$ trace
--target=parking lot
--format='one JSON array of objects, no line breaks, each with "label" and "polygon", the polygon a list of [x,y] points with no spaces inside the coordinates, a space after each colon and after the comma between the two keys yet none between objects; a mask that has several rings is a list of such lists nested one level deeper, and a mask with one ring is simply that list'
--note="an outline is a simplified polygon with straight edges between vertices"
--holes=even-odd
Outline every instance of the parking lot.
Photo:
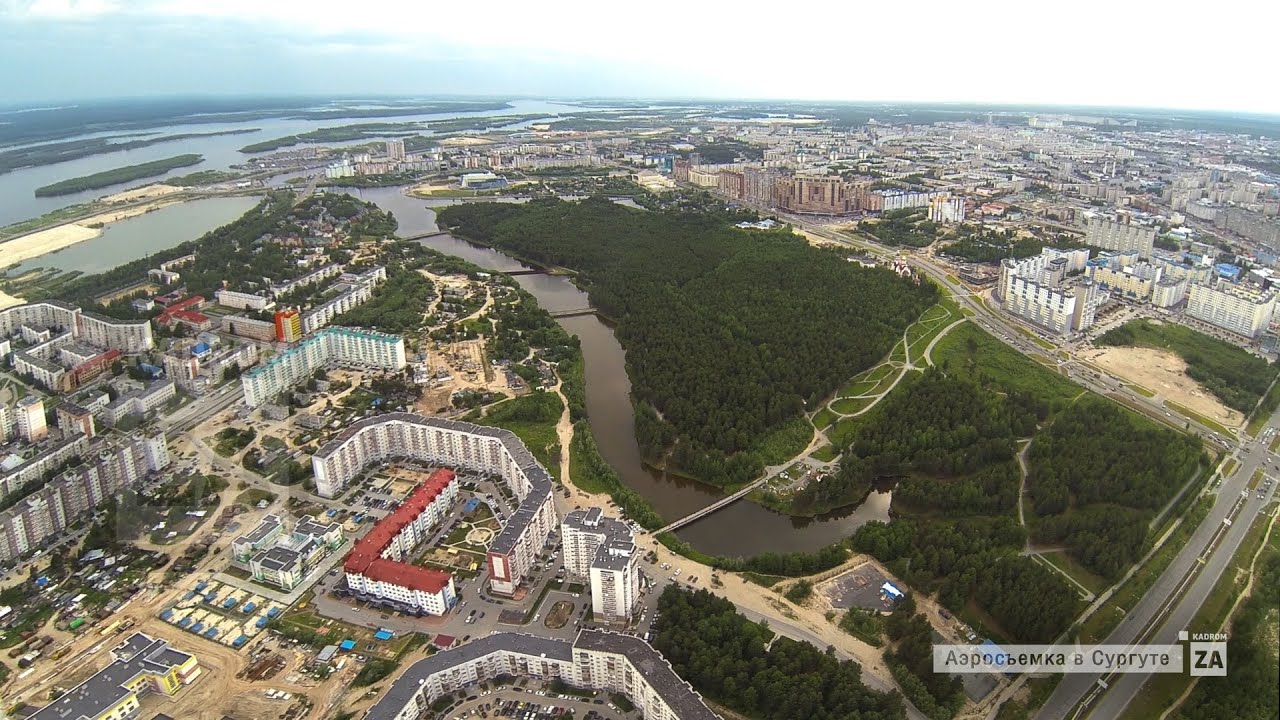
[{"label": "parking lot", "polygon": [[490,689],[484,684],[471,688],[465,700],[438,715],[441,720],[461,720],[465,718],[511,718],[517,720],[549,720],[569,716],[579,720],[632,720],[642,717],[637,709],[624,710],[614,704],[614,700],[608,693],[587,691],[572,695],[558,692],[550,685],[533,681],[522,687],[519,680],[515,685],[506,685]]},{"label": "parking lot", "polygon": [[836,609],[847,609],[853,607],[876,610],[885,610],[890,608],[882,598],[880,588],[887,578],[871,563],[865,563],[818,585],[817,589]]}]

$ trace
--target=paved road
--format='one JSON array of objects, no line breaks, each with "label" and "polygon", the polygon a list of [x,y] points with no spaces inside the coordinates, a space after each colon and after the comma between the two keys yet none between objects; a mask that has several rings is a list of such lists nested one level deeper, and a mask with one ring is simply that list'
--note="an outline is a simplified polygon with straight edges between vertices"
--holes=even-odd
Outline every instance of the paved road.
[{"label": "paved road", "polygon": [[[1276,459],[1267,450],[1266,443],[1249,441],[1238,450],[1239,469],[1220,484],[1213,508],[1166,570],[1103,643],[1110,644],[1130,644],[1147,635],[1152,624],[1158,629],[1146,642],[1162,643],[1175,641],[1179,630],[1188,629],[1187,624],[1199,608],[1233,556],[1253,520],[1275,491],[1275,486],[1262,501],[1251,491],[1246,498],[1241,496],[1256,469],[1267,468],[1275,475]],[[1092,711],[1092,718],[1115,718],[1127,705],[1148,676],[1127,674],[1111,684],[1111,690],[1102,695],[1097,675],[1072,674],[1064,677],[1039,714],[1040,720],[1059,720],[1070,717],[1085,717],[1073,708],[1083,700],[1088,700],[1087,712],[1100,695],[1102,699]],[[1270,418],[1268,425],[1274,427],[1280,424],[1280,411]],[[1186,579],[1194,569],[1197,573],[1187,590]],[[1230,517],[1234,519],[1229,527],[1222,522]]]}]

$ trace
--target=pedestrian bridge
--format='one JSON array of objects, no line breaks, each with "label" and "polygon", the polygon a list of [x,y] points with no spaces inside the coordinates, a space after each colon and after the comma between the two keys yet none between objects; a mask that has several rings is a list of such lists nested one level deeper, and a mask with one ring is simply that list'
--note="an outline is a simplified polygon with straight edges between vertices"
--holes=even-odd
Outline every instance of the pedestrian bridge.
[{"label": "pedestrian bridge", "polygon": [[749,484],[731,495],[725,497],[710,505],[673,522],[653,533],[657,535],[668,532],[672,532],[686,525],[713,513],[718,510],[742,498],[765,483],[768,478],[766,477]]}]

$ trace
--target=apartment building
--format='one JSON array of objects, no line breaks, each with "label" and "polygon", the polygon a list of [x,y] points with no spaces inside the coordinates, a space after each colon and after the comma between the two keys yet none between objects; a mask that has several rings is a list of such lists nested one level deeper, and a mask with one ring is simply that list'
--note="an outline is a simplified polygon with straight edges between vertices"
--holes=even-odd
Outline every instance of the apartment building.
[{"label": "apartment building", "polygon": [[576,687],[625,694],[645,720],[719,720],[694,689],[676,674],[669,663],[647,643],[633,636],[603,631],[581,630],[573,642],[514,633],[495,633],[418,661],[394,682],[365,716],[366,720],[417,720],[425,715],[438,698],[505,675],[549,681],[555,679]]},{"label": "apartment building", "polygon": [[215,302],[219,305],[241,310],[263,310],[274,306],[275,302],[266,296],[222,289],[215,292]]},{"label": "apartment building", "polygon": [[451,575],[442,571],[418,567],[409,562],[412,551],[435,531],[457,501],[458,485],[454,471],[442,468],[436,470],[399,505],[394,512],[380,520],[369,533],[358,541],[343,561],[348,587],[359,596],[366,596],[393,601],[413,610],[434,615],[444,615],[457,602],[456,591]]},{"label": "apartment building", "polygon": [[1177,306],[1186,299],[1190,283],[1184,278],[1165,277],[1158,281],[1153,289],[1151,301],[1155,307],[1164,308],[1171,308]]},{"label": "apartment building", "polygon": [[1219,282],[1213,285],[1192,284],[1188,290],[1186,311],[1187,315],[1233,333],[1249,338],[1257,338],[1267,329],[1274,315],[1277,293],[1275,289],[1262,290],[1250,286],[1224,282]]},{"label": "apartment building", "polygon": [[91,447],[88,437],[78,434],[4,475],[0,482],[5,495],[45,476],[72,458],[81,457],[81,465],[64,470],[41,488],[0,514],[0,562],[19,557],[63,531],[79,518],[123,489],[139,482],[150,473],[157,472],[171,464],[164,435],[158,434],[134,437],[124,441],[103,441]]},{"label": "apartment building", "polygon": [[1099,290],[1118,293],[1129,299],[1144,302],[1150,300],[1156,286],[1162,277],[1163,269],[1159,266],[1138,260],[1138,254],[1135,250],[1125,253],[1106,253],[1088,263],[1088,276],[1099,285]]},{"label": "apartment building", "polygon": [[15,409],[15,422],[19,437],[30,443],[34,443],[44,439],[48,436],[48,431],[44,404],[41,398],[34,396],[26,396],[17,402]]},{"label": "apartment building", "polygon": [[966,198],[959,196],[953,196],[944,193],[936,196],[929,201],[929,218],[933,223],[946,224],[960,223],[964,221],[966,212]]},{"label": "apartment building", "polygon": [[112,401],[98,415],[105,425],[112,427],[128,416],[143,416],[158,409],[171,400],[176,397],[176,383],[172,378],[153,382],[146,386],[122,394]]},{"label": "apartment building", "polygon": [[1151,258],[1157,228],[1124,222],[1118,222],[1101,218],[1091,218],[1086,221],[1085,228],[1086,232],[1085,243],[1096,247],[1119,252],[1137,252],[1140,258]]},{"label": "apartment building", "polygon": [[490,545],[486,562],[490,590],[495,593],[510,596],[524,580],[557,523],[552,497],[552,479],[514,433],[507,430],[409,413],[390,413],[358,421],[321,448],[312,457],[317,493],[324,497],[337,497],[349,481],[359,476],[367,467],[399,457],[407,457],[445,466],[465,468],[501,477],[519,501],[519,506]]},{"label": "apartment building", "polygon": [[292,343],[301,339],[303,335],[301,317],[299,312],[295,309],[275,313],[273,327],[275,340],[282,342]]},{"label": "apartment building", "polygon": [[262,342],[272,342],[275,338],[275,328],[274,323],[238,315],[231,315],[222,318],[222,328],[230,334]]},{"label": "apartment building", "polygon": [[590,582],[594,616],[609,622],[628,622],[639,600],[640,581],[639,568],[640,553],[635,545],[633,531],[624,522],[605,516],[599,508],[574,510],[566,515],[561,524],[563,563],[566,572],[572,579]]},{"label": "apartment building", "polygon": [[1098,310],[1107,298],[1090,279],[1068,284],[1067,275],[1083,269],[1088,257],[1088,250],[1062,251],[1047,248],[1039,255],[1021,260],[1007,258],[1001,262],[1000,300],[1006,311],[1019,316],[1056,334],[1063,335],[1082,331],[1092,326]]},{"label": "apartment building", "polygon": [[858,186],[847,182],[836,176],[812,176],[799,175],[779,180],[777,184],[777,203],[779,207],[794,212],[804,214],[839,215],[852,213],[859,209],[858,196]]},{"label": "apartment building", "polygon": [[359,274],[344,273],[334,285],[342,290],[341,294],[303,313],[302,318],[303,333],[310,334],[327,325],[339,316],[366,302],[371,298],[376,287],[387,279],[385,267],[376,267]]},{"label": "apartment building", "polygon": [[197,658],[193,655],[176,649],[166,641],[134,632],[129,638],[111,650],[112,663],[61,695],[53,702],[29,716],[27,720],[127,720],[141,715],[140,697],[152,692],[171,697],[195,679],[201,671]]},{"label": "apartment building", "polygon": [[308,378],[318,369],[333,365],[339,365],[388,370],[401,370],[408,364],[402,337],[368,330],[337,327],[327,328],[274,356],[266,362],[243,375],[242,380],[246,403],[253,408],[264,404]]}]

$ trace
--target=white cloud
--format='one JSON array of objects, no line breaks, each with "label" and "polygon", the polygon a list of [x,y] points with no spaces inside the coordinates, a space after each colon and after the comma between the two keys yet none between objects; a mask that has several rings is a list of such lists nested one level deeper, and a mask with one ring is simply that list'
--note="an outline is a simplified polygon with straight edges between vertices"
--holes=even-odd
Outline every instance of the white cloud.
[{"label": "white cloud", "polygon": [[8,0],[4,5],[4,15],[22,19],[84,20],[120,11],[120,5],[113,0]]}]

